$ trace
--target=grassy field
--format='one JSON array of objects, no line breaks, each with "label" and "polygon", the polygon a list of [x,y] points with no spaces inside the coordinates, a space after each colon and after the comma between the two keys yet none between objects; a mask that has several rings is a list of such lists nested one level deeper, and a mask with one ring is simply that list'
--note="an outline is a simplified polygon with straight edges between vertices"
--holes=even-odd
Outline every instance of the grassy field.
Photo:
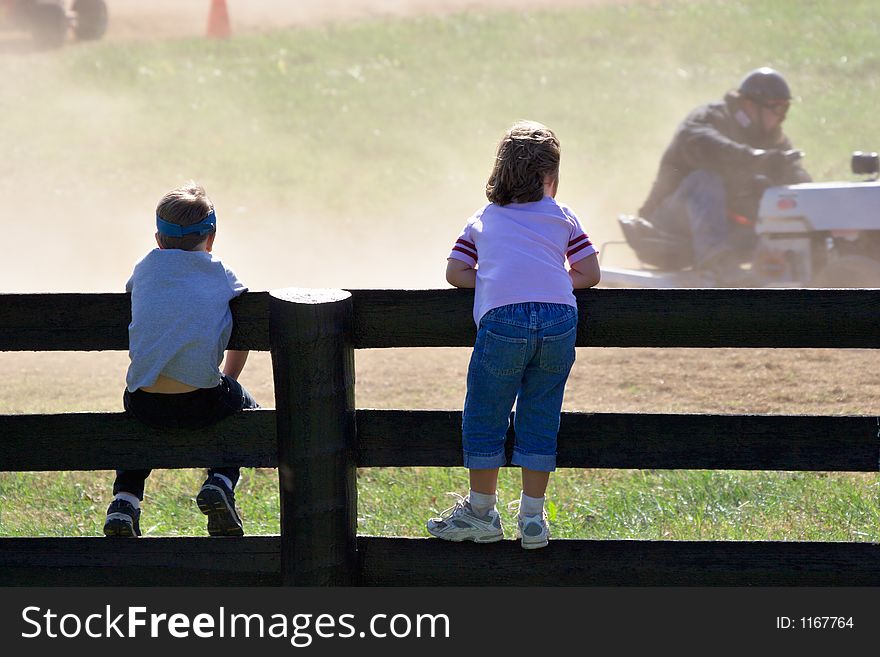
[{"label": "grassy field", "polygon": [[[401,21],[364,22],[243,37],[224,42],[200,39],[94,44],[29,58],[0,57],[0,150],[0,193],[19,221],[12,229],[16,244],[38,239],[46,216],[55,216],[53,239],[36,253],[11,248],[0,265],[7,289],[120,289],[134,260],[150,245],[149,210],[168,188],[191,176],[203,182],[217,203],[222,225],[216,248],[243,271],[255,290],[287,286],[398,287],[443,286],[442,265],[450,241],[484,198],[482,191],[497,139],[512,120],[527,117],[545,122],[559,133],[563,150],[560,198],[578,211],[597,244],[620,237],[613,217],[637,209],[648,192],[660,155],[680,118],[695,104],[719,97],[753,67],[771,63],[785,73],[798,99],[785,125],[795,144],[806,152],[805,164],[817,179],[847,178],[850,150],[876,148],[870,131],[876,108],[877,13],[872,1],[828,2],[748,2],[625,3],[556,12],[469,14]],[[74,255],[86,243],[83,226],[111,237],[104,257],[84,266]],[[393,267],[371,265],[389,244],[395,245]],[[609,251],[603,258],[625,257],[622,249]]]},{"label": "grassy field", "polygon": [[[880,541],[877,477],[832,474],[768,473],[692,471],[640,471],[560,470],[552,477],[547,506],[554,537],[609,539]],[[100,536],[113,473],[101,473],[30,473],[0,476],[0,536]],[[463,491],[464,470],[440,468],[360,469],[358,479],[358,530],[360,534],[391,536],[427,536],[423,521],[454,502],[444,492]],[[206,535],[205,522],[193,500],[204,476],[197,471],[157,471],[150,477],[141,523],[145,536]],[[277,473],[272,469],[245,469],[236,493],[247,535],[279,533]],[[507,536],[512,539],[516,515],[504,506],[519,497],[518,473],[505,469],[499,485],[500,508]]]},{"label": "grassy field", "polygon": [[[255,290],[292,285],[322,287],[445,287],[442,274],[449,243],[478,204],[496,140],[509,122],[526,116],[556,128],[563,145],[561,198],[577,210],[598,244],[618,237],[612,217],[635,209],[648,190],[661,152],[679,119],[695,104],[718,97],[750,68],[769,63],[786,73],[798,99],[785,126],[816,179],[846,178],[850,150],[877,148],[868,141],[877,102],[878,15],[873,2],[850,2],[664,2],[518,14],[480,14],[331,26],[215,42],[203,40],[93,44],[28,58],[0,57],[0,150],[0,193],[9,212],[0,218],[7,236],[0,263],[6,290],[120,291],[135,261],[151,245],[150,210],[164,190],[191,176],[205,183],[219,207],[218,251]],[[552,478],[549,496],[554,535],[559,537],[880,541],[880,478],[875,474],[562,470]],[[581,349],[569,386],[566,409],[570,411],[844,414],[880,415],[879,357],[870,351]],[[7,381],[0,389],[0,413],[119,410],[126,354],[0,354]],[[98,535],[109,498],[112,472],[0,474],[0,535]],[[359,351],[357,399],[360,407],[461,408],[468,350]],[[359,531],[366,534],[424,536],[424,518],[452,504],[444,492],[464,492],[464,469],[372,469],[359,472]],[[201,473],[157,471],[149,482],[142,526],[150,536],[204,534],[204,521],[193,503]],[[277,474],[272,470],[245,470],[238,496],[248,534],[278,533]],[[271,374],[266,354],[254,354],[242,380],[265,406],[272,406]],[[515,471],[503,472],[500,495],[505,504],[519,495]]]},{"label": "grassy field", "polygon": [[[552,477],[548,495],[556,537],[880,541],[880,476],[869,474],[822,473],[601,470],[561,470]],[[880,415],[880,384],[872,377],[879,364],[875,353],[865,350],[615,349],[580,348],[564,402],[567,410],[607,412],[742,413]],[[15,391],[4,389],[0,402],[4,412],[27,413],[73,410],[120,410],[120,386],[128,359],[125,353],[106,352],[99,354],[0,354],[0,364],[22,384]],[[0,473],[0,535],[98,535],[111,494],[112,473]],[[356,398],[360,408],[461,408],[468,349],[358,350]],[[445,492],[464,492],[466,478],[464,468],[385,468],[359,471],[359,530],[364,534],[422,536],[425,517],[452,503]],[[204,520],[192,500],[203,478],[200,472],[159,470],[148,481],[142,528],[150,535],[204,535]],[[248,534],[278,533],[278,474],[271,469],[245,469],[237,494]],[[268,353],[253,353],[241,379],[261,403],[271,407],[274,393]],[[498,495],[505,504],[518,496],[517,472],[503,471]],[[81,377],[90,382],[86,390],[75,395]]]}]

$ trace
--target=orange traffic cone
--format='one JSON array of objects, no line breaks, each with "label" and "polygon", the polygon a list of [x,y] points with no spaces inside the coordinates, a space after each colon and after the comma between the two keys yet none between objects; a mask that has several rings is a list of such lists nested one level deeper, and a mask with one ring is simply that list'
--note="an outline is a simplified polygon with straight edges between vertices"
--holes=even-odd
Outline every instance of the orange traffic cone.
[{"label": "orange traffic cone", "polygon": [[207,32],[207,36],[213,38],[227,38],[231,35],[231,31],[226,1],[224,0],[212,0],[208,19]]}]

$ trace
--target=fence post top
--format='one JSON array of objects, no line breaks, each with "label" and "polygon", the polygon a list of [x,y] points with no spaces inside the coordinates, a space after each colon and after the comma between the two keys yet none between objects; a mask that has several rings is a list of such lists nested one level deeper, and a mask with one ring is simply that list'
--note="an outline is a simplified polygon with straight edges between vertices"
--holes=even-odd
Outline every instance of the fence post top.
[{"label": "fence post top", "polygon": [[302,304],[318,304],[339,302],[347,299],[351,297],[351,292],[340,289],[310,288],[294,288],[292,287],[269,291],[270,297],[283,301]]}]

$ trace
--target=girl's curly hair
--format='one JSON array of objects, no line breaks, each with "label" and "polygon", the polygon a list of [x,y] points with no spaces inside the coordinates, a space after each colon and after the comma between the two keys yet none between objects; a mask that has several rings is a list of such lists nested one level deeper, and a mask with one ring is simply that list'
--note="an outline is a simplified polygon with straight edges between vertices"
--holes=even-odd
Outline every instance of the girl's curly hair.
[{"label": "girl's curly hair", "polygon": [[551,129],[536,121],[516,121],[498,144],[494,166],[486,186],[486,196],[490,202],[501,205],[539,201],[545,196],[543,184],[546,176],[554,178],[558,176],[560,157],[560,145],[558,139]]}]

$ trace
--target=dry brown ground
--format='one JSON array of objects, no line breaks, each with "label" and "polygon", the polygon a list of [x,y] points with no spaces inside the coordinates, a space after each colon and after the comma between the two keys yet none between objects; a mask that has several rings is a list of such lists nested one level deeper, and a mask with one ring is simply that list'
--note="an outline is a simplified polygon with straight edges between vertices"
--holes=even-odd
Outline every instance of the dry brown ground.
[{"label": "dry brown ground", "polygon": [[[283,0],[226,0],[231,27],[234,33],[257,32],[294,26],[391,17],[413,17],[423,15],[440,15],[463,11],[489,11],[499,9],[534,10],[546,7],[587,6],[593,4],[607,4],[621,0]],[[147,39],[194,36],[205,34],[211,0],[110,0],[111,19],[107,39]]]},{"label": "dry brown ground", "polygon": [[[723,350],[581,349],[569,386],[566,407],[571,410],[616,411],[847,414],[880,414],[877,353],[868,351],[774,350]],[[125,353],[0,354],[0,363],[7,383],[0,387],[0,413],[76,410],[120,410],[120,392],[127,362]],[[469,350],[465,349],[359,351],[357,396],[360,407],[460,408],[464,394],[464,378]],[[370,0],[228,0],[232,29],[237,33],[261,31],[297,25],[397,16],[445,13],[464,10],[529,9],[613,2],[617,0]],[[205,33],[209,0],[112,0],[108,39],[121,40],[199,36]],[[274,406],[270,364],[267,354],[254,354],[242,380],[265,406]],[[62,279],[52,278],[57,290],[67,290]]]},{"label": "dry brown ground", "polygon": [[[875,351],[859,350],[615,349],[581,348],[568,386],[565,409],[592,412],[660,412],[761,413],[835,415],[880,415],[880,381],[876,375],[879,357]],[[0,364],[6,376],[6,385],[0,387],[0,413],[25,413],[96,410],[120,411],[127,356],[123,351],[98,353],[0,353]],[[357,406],[364,408],[461,408],[465,391],[465,378],[469,349],[398,349],[357,351]],[[241,379],[263,406],[274,407],[271,364],[267,353],[253,353]]]}]

